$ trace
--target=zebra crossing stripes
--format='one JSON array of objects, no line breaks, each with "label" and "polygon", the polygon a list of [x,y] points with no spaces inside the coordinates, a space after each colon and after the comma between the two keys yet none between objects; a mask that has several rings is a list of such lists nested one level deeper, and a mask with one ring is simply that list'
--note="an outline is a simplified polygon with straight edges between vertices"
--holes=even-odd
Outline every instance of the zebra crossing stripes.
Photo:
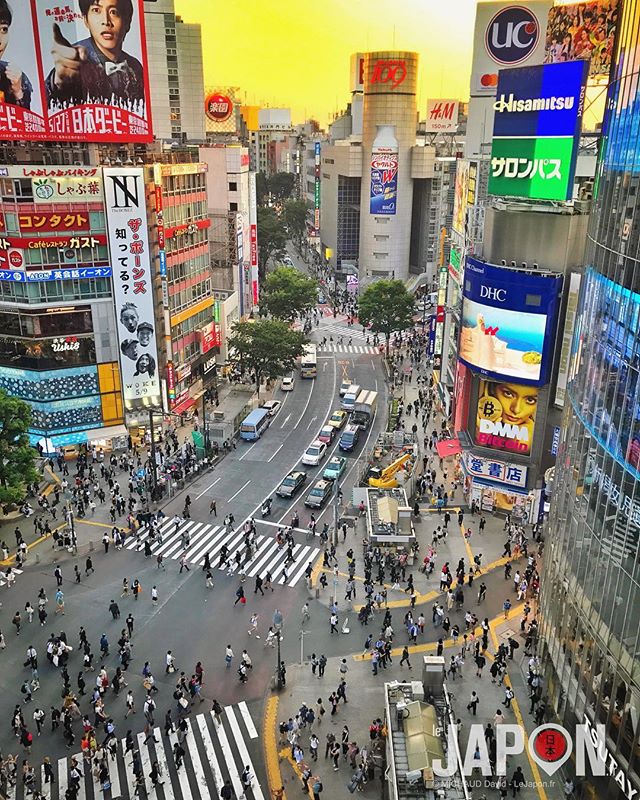
[{"label": "zebra crossing stripes", "polygon": [[[5,577],[5,572],[0,572],[0,587],[7,585],[8,582]],[[12,567],[12,571],[15,576],[21,575],[24,571],[24,570]]]},{"label": "zebra crossing stripes", "polygon": [[370,345],[356,345],[340,344],[328,342],[326,345],[318,344],[317,347],[317,352],[323,352],[346,353],[358,354],[362,355],[367,354],[373,355],[379,353],[378,348]]},{"label": "zebra crossing stripes", "polygon": [[[225,526],[191,520],[182,521],[177,527],[172,519],[163,522],[159,527],[161,542],[156,540],[151,545],[152,554],[178,560],[185,551],[183,543],[183,533],[189,536],[185,557],[188,563],[200,566],[204,563],[204,557],[208,553],[212,567],[234,574],[239,570],[234,556],[239,552],[244,555],[244,534],[242,529],[227,532]],[[320,549],[308,544],[295,543],[292,552],[294,561],[285,569],[287,550],[279,545],[273,536],[258,534],[255,540],[256,549],[252,558],[243,565],[245,574],[252,578],[258,575],[264,578],[269,571],[273,583],[295,587],[302,577],[309,562],[314,561]],[[220,565],[220,552],[226,543],[228,549],[226,564]],[[130,551],[140,546],[133,537],[125,546]],[[149,537],[147,528],[140,534],[140,542],[144,543]]]}]

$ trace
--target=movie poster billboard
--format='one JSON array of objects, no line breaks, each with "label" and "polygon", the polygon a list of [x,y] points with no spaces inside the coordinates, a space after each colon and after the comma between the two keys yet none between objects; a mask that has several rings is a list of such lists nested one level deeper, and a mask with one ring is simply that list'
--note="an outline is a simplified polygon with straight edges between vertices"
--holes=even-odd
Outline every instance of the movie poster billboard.
[{"label": "movie poster billboard", "polygon": [[582,2],[577,4],[557,5],[550,9],[547,21],[544,63],[558,63],[577,60],[585,60],[589,62],[589,78],[608,77],[610,71],[615,34],[618,17],[618,0],[595,0],[595,2]]},{"label": "movie poster billboard", "polygon": [[528,386],[508,381],[501,382],[481,379],[479,383],[479,391],[476,411],[474,443],[479,446],[525,456],[530,456],[535,424],[539,388],[532,386]]},{"label": "movie poster billboard", "polygon": [[123,395],[126,408],[133,409],[145,406],[160,406],[161,392],[158,370],[157,337],[154,310],[154,274],[151,266],[143,168],[112,167],[103,169],[108,238],[113,268],[113,287]]},{"label": "movie poster billboard", "polygon": [[537,274],[488,264],[467,256],[464,275],[462,324],[459,347],[459,358],[470,368],[488,377],[510,378],[529,385],[542,385],[546,383],[551,359],[556,320],[558,296],[562,285],[562,276],[555,274]]},{"label": "movie poster billboard", "polygon": [[109,141],[150,142],[152,137],[143,7],[143,0],[97,0],[91,3],[72,0],[62,3],[51,0],[7,0],[0,4],[0,22],[8,28],[6,44],[0,55],[0,139],[71,141]]},{"label": "movie poster billboard", "polygon": [[371,165],[370,213],[377,215],[395,215],[397,204],[397,190],[398,152],[376,152],[372,154]]}]

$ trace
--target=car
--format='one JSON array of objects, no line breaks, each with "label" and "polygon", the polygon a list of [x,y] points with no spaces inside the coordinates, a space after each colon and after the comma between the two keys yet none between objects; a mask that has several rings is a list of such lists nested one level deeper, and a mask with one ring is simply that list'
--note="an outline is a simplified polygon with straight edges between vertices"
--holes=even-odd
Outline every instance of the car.
[{"label": "car", "polygon": [[322,475],[323,479],[328,480],[336,480],[341,476],[345,469],[347,462],[347,458],[340,456],[333,456],[327,464]]},{"label": "car", "polygon": [[347,393],[352,383],[349,379],[346,379],[341,382],[339,390],[339,396],[342,397]]},{"label": "car", "polygon": [[299,490],[307,480],[307,473],[302,470],[294,470],[286,476],[276,490],[276,494],[281,497],[288,498],[293,497]]},{"label": "car", "polygon": [[323,442],[319,440],[315,440],[305,451],[301,459],[303,464],[314,466],[319,465],[326,453],[327,445]]},{"label": "car", "polygon": [[339,449],[343,451],[350,451],[354,449],[358,442],[360,434],[360,426],[351,424],[346,427],[341,436],[339,442]]},{"label": "car", "polygon": [[291,375],[283,377],[281,384],[281,391],[292,391],[294,387],[295,381],[294,377]]},{"label": "car", "polygon": [[319,433],[317,438],[321,441],[328,445],[332,442],[336,434],[336,428],[330,425],[325,425]]},{"label": "car", "polygon": [[332,482],[321,479],[321,480],[316,481],[304,500],[304,505],[308,507],[317,508],[322,508],[329,499],[331,497],[333,486]]},{"label": "car", "polygon": [[293,261],[289,255],[285,255],[282,259],[282,260],[285,265],[293,267],[294,266],[294,262]]},{"label": "car", "polygon": [[322,292],[318,292],[317,300],[318,304],[326,304],[327,300],[325,296]]},{"label": "car", "polygon": [[282,404],[280,400],[272,400],[262,403],[261,407],[267,409],[269,412],[269,416],[273,417],[277,414],[279,409]]},{"label": "car", "polygon": [[327,424],[337,429],[341,429],[346,423],[348,418],[347,412],[343,410],[335,410],[329,419]]}]

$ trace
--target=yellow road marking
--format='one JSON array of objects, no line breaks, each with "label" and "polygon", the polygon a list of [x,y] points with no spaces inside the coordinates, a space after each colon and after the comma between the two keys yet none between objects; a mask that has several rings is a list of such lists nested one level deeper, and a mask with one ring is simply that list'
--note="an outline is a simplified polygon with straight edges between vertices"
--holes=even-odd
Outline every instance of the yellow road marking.
[{"label": "yellow road marking", "polygon": [[[270,794],[284,786],[280,770],[280,755],[278,751],[278,747],[276,733],[279,699],[278,695],[270,695],[266,701],[265,711],[263,719],[263,749]],[[286,793],[282,798],[286,800]]]}]

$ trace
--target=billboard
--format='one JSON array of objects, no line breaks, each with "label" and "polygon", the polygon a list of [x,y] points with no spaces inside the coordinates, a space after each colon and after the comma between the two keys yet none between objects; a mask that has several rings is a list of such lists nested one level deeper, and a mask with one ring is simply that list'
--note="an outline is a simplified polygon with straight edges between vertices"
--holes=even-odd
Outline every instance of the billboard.
[{"label": "billboard", "polygon": [[457,162],[452,225],[453,230],[462,236],[465,235],[466,226],[467,208],[474,205],[476,196],[477,162],[464,159],[459,159]]},{"label": "billboard", "polygon": [[[16,179],[22,181],[29,180],[31,184],[31,192],[34,204],[63,204],[101,202],[103,197],[101,172],[99,167],[24,165],[20,166],[0,166],[0,178]],[[22,199],[26,200],[28,196],[23,190]],[[0,102],[0,114],[2,106]]]},{"label": "billboard", "polygon": [[473,439],[475,444],[479,446],[525,456],[530,456],[534,432],[539,389],[534,386],[528,386],[511,382],[500,382],[481,379],[479,383],[479,390]]},{"label": "billboard", "polygon": [[205,115],[211,121],[217,123],[222,123],[228,120],[231,116],[233,112],[233,103],[227,95],[216,92],[210,92],[205,99]]},{"label": "billboard", "polygon": [[546,383],[551,360],[557,310],[557,302],[562,283],[562,276],[553,274],[541,275],[486,264],[467,256],[463,282],[463,300],[462,327],[460,332],[459,357],[467,366],[489,377],[512,378],[528,385],[542,385]]},{"label": "billboard", "polygon": [[425,132],[430,133],[442,132],[443,133],[450,133],[458,131],[458,121],[459,101],[452,99],[433,99],[427,101],[427,111],[425,128]]},{"label": "billboard", "polygon": [[398,152],[385,152],[379,151],[372,154],[371,165],[370,214],[379,215],[395,215],[397,203]]},{"label": "billboard", "polygon": [[495,195],[562,201],[570,199],[573,192],[573,182],[584,104],[588,65],[585,60],[565,63],[542,65],[500,71],[496,100],[494,104],[494,122],[488,192]]},{"label": "billboard", "polygon": [[532,0],[522,3],[496,2],[478,3],[476,9],[471,83],[470,90],[471,96],[495,96],[498,80],[498,70],[528,63],[541,64],[544,56],[544,32],[546,28],[548,12],[552,5],[552,0]]},{"label": "billboard", "polygon": [[528,467],[514,464],[508,464],[498,460],[485,458],[466,452],[463,456],[463,460],[466,471],[472,476],[484,480],[501,483],[526,490]]},{"label": "billboard", "polygon": [[618,0],[595,0],[595,2],[584,2],[574,5],[556,5],[549,11],[546,32],[544,63],[558,63],[577,60],[586,60],[589,64],[589,77],[608,77],[611,66],[613,48],[618,15]]},{"label": "billboard", "polygon": [[154,273],[151,266],[143,168],[112,167],[103,169],[107,227],[113,270],[113,287],[123,395],[126,408],[160,405],[160,382],[156,338],[156,325],[154,313]]},{"label": "billboard", "polygon": [[124,1],[104,0],[88,3],[72,0],[62,4],[49,0],[17,0],[9,3],[11,10],[10,19],[6,20],[7,38],[0,64],[0,86],[3,96],[0,106],[0,139],[71,141],[111,141],[150,142],[152,137],[143,7],[143,0]]}]

